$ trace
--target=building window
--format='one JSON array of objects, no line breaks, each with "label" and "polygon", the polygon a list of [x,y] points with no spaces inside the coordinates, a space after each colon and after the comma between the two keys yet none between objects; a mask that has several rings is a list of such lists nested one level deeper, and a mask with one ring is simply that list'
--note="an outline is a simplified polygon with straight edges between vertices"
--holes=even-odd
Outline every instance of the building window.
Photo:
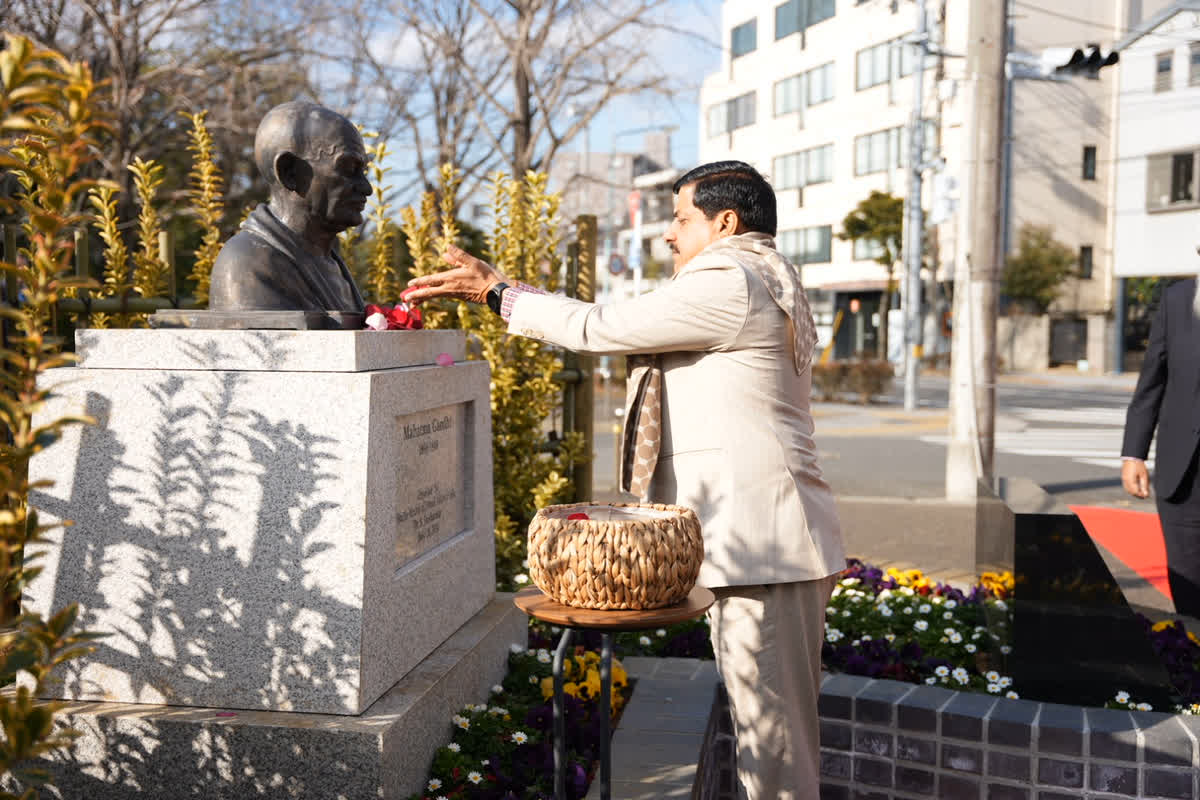
[{"label": "building window", "polygon": [[830,62],[805,72],[790,77],[776,83],[774,90],[774,114],[778,116],[796,111],[803,105],[811,107],[832,100],[834,96],[834,63]]},{"label": "building window", "polygon": [[1200,85],[1200,42],[1192,42],[1190,46],[1189,55],[1189,86],[1193,86]]},{"label": "building window", "polygon": [[807,150],[784,155],[774,159],[772,173],[772,183],[775,190],[792,189],[832,181],[833,144],[829,144]]},{"label": "building window", "polygon": [[775,7],[775,39],[778,40],[803,30],[835,16],[835,0],[790,0]]},{"label": "building window", "polygon": [[860,176],[884,171],[901,166],[904,162],[907,140],[906,129],[898,127],[861,136],[855,138],[855,175]]},{"label": "building window", "polygon": [[1083,147],[1082,170],[1082,176],[1083,180],[1093,181],[1096,180],[1096,169],[1097,147],[1088,145]]},{"label": "building window", "polygon": [[1155,92],[1159,92],[1170,91],[1172,84],[1172,73],[1173,51],[1166,51],[1156,55]]},{"label": "building window", "polygon": [[709,138],[714,137],[744,127],[755,124],[755,92],[750,92],[710,107],[707,113]]},{"label": "building window", "polygon": [[884,256],[884,248],[879,242],[869,239],[856,239],[853,243],[853,259],[857,261],[875,261]]},{"label": "building window", "polygon": [[795,264],[830,263],[831,256],[832,226],[827,225],[782,231],[778,235],[779,251]]},{"label": "building window", "polygon": [[1191,208],[1197,205],[1197,188],[1196,151],[1152,155],[1147,158],[1147,209],[1151,211],[1179,208]]},{"label": "building window", "polygon": [[913,46],[896,39],[859,51],[856,58],[856,90],[862,90],[888,82],[893,78],[900,78],[910,75],[915,69],[915,53]]},{"label": "building window", "polygon": [[731,58],[737,58],[752,52],[756,49],[756,19],[752,19],[733,28],[731,32]]},{"label": "building window", "polygon": [[1078,276],[1082,279],[1088,279],[1092,277],[1093,273],[1093,246],[1089,245],[1080,246],[1079,259],[1079,267]]}]

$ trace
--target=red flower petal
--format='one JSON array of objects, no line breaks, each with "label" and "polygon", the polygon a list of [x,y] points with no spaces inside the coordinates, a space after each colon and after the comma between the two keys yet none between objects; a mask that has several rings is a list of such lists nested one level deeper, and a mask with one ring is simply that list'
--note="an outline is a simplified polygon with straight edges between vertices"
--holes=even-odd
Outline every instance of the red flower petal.
[{"label": "red flower petal", "polygon": [[579,512],[570,514],[567,518],[569,520],[590,520],[590,517],[585,513]]},{"label": "red flower petal", "polygon": [[376,304],[366,304],[364,311],[364,316],[369,316],[375,313],[383,313],[386,317],[387,308]]}]

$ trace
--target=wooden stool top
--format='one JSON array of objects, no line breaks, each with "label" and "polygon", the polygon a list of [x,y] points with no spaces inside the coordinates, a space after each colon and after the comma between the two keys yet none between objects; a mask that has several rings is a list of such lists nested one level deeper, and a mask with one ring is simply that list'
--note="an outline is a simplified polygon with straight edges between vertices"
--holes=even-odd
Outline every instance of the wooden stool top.
[{"label": "wooden stool top", "polygon": [[648,610],[601,610],[576,608],[561,604],[548,597],[538,588],[532,587],[519,591],[514,598],[515,605],[528,615],[548,623],[570,627],[612,631],[633,631],[669,625],[693,619],[704,613],[715,601],[715,596],[709,589],[695,585],[684,601],[671,606]]}]

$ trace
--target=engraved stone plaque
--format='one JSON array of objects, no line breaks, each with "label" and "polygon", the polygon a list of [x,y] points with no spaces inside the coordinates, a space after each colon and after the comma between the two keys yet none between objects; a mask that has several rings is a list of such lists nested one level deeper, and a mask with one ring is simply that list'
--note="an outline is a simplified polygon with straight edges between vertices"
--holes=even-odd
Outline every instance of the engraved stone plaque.
[{"label": "engraved stone plaque", "polygon": [[472,496],[468,479],[470,466],[465,460],[469,451],[469,402],[440,407],[397,418],[398,460],[398,498],[396,516],[396,542],[397,568],[449,539],[469,527],[472,516]]}]

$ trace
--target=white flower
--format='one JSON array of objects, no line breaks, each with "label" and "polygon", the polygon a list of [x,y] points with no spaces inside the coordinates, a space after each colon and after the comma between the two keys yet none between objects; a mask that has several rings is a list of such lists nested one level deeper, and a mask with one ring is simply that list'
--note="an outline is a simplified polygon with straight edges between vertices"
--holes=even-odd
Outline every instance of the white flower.
[{"label": "white flower", "polygon": [[976,645],[972,643],[967,643],[963,648],[969,653],[975,653],[978,649]]},{"label": "white flower", "polygon": [[1001,653],[1006,655],[1012,652],[1012,648],[1008,645],[1001,645],[999,649]]},{"label": "white flower", "polygon": [[987,686],[987,691],[990,693],[999,693],[1002,688],[999,684],[995,683],[989,683]]},{"label": "white flower", "polygon": [[945,602],[945,607],[948,609],[952,609],[957,607],[957,602],[953,599],[947,599]]},{"label": "white flower", "polygon": [[651,643],[651,639],[647,636],[641,635],[638,640],[639,644],[643,646],[649,646]]},{"label": "white flower", "polygon": [[1019,699],[1019,696],[1017,692],[1011,690],[1006,693],[1006,698],[1011,699]]},{"label": "white flower", "polygon": [[943,604],[944,600],[940,595],[935,595],[931,598],[931,602],[936,605],[940,605]]},{"label": "white flower", "polygon": [[491,692],[494,694],[501,694],[504,690],[503,686],[499,684],[496,684],[491,687]]},{"label": "white flower", "polygon": [[1006,676],[1002,676],[998,682],[1002,688],[1007,688],[1012,685],[1012,679]]},{"label": "white flower", "polygon": [[952,672],[952,677],[961,684],[965,684],[969,682],[969,674],[965,668],[959,667]]},{"label": "white flower", "polygon": [[487,766],[491,763],[489,759],[484,759],[480,762],[483,766]]},{"label": "white flower", "polygon": [[932,677],[925,678],[925,683],[929,685],[935,685],[938,681],[936,677]]},{"label": "white flower", "polygon": [[869,635],[864,635],[861,637],[861,641],[872,641],[872,637]]},{"label": "white flower", "polygon": [[950,611],[947,611],[943,612],[943,619],[949,620],[953,619],[954,614]]},{"label": "white flower", "polygon": [[927,603],[923,603],[918,607],[918,611],[922,614],[927,614],[932,611],[932,607]]},{"label": "white flower", "polygon": [[387,317],[382,313],[376,312],[364,318],[364,326],[368,329],[378,331],[382,331],[387,330]]},{"label": "white flower", "polygon": [[893,616],[893,612],[891,608],[886,605],[881,605],[878,610],[881,615],[886,618]]},{"label": "white flower", "polygon": [[453,724],[464,730],[470,729],[470,721],[466,718],[457,714],[452,717]]},{"label": "white flower", "polygon": [[444,795],[440,795],[434,800],[448,800],[448,798]]},{"label": "white flower", "polygon": [[860,639],[856,639],[851,642],[852,647],[857,647],[861,644],[861,640]]},{"label": "white flower", "polygon": [[927,630],[929,626],[927,621],[923,620],[919,620],[914,623],[915,630],[923,632]]},{"label": "white flower", "polygon": [[545,664],[550,663],[552,659],[549,653],[545,650],[539,650],[537,654],[537,660],[541,663]]},{"label": "white flower", "polygon": [[1130,699],[1130,695],[1124,691],[1120,691],[1115,695],[1115,700],[1117,703],[1124,704],[1128,703]]},{"label": "white flower", "polygon": [[1007,604],[1002,600],[997,599],[994,603],[995,608],[1002,611],[1007,610]]},{"label": "white flower", "polygon": [[902,610],[904,614],[909,614],[910,616],[913,612],[913,610],[911,606],[907,606],[902,609]]},{"label": "white flower", "polygon": [[854,586],[860,583],[860,579],[856,578],[846,578],[841,581],[839,585],[849,587]]},{"label": "white flower", "polygon": [[472,711],[479,712],[483,712],[488,710],[487,704],[473,704],[475,705],[468,704],[467,709]]},{"label": "white flower", "polygon": [[990,683],[994,683],[998,682],[1001,676],[996,670],[992,670],[985,673],[985,679]]},{"label": "white flower", "polygon": [[467,779],[474,784],[478,784],[482,782],[483,778],[482,774],[476,771],[472,771],[468,773]]},{"label": "white flower", "polygon": [[666,629],[660,628],[655,631],[655,635],[659,637],[665,637],[667,633]]},{"label": "white flower", "polygon": [[1148,703],[1143,702],[1138,704],[1134,707],[1140,711],[1152,711],[1152,706]]},{"label": "white flower", "polygon": [[832,628],[827,631],[826,638],[828,642],[835,643],[845,637],[844,634],[839,630],[835,628]]},{"label": "white flower", "polygon": [[888,599],[894,595],[890,589],[884,589],[877,595],[876,600],[878,602],[884,602]]},{"label": "white flower", "polygon": [[453,752],[457,753],[461,751],[461,747],[457,742],[452,742],[447,745],[447,748]]},{"label": "white flower", "polygon": [[530,684],[537,684],[540,682],[538,677],[535,675],[531,675],[528,680]]},{"label": "white flower", "polygon": [[895,634],[888,632],[884,637],[889,643],[894,641],[896,637],[895,638]]},{"label": "white flower", "polygon": [[528,741],[528,735],[521,731],[515,731],[511,736],[511,740],[515,743],[520,745]]},{"label": "white flower", "polygon": [[916,593],[910,586],[904,586],[899,589],[900,593],[906,596],[912,596]]},{"label": "white flower", "polygon": [[851,615],[851,611],[847,609],[842,611],[842,616],[845,617],[850,617]]},{"label": "white flower", "polygon": [[510,652],[514,654],[520,654],[525,652],[525,646],[515,643],[510,645]]},{"label": "white flower", "polygon": [[514,583],[521,585],[525,584],[529,582],[529,578],[525,573],[521,573],[514,576]]},{"label": "white flower", "polygon": [[857,594],[856,594],[850,598],[850,602],[855,603],[853,604],[858,604],[862,602],[862,596]]},{"label": "white flower", "polygon": [[488,713],[494,716],[504,716],[509,713],[507,709],[499,706],[495,706],[488,709]]},{"label": "white flower", "polygon": [[551,631],[553,634],[557,634],[561,632],[562,628],[558,626],[551,626]]},{"label": "white flower", "polygon": [[527,569],[529,568],[529,563],[528,559],[524,559],[521,563],[522,568]]},{"label": "white flower", "polygon": [[428,789],[431,791],[435,791],[441,787],[442,783],[439,779],[435,778],[431,778],[428,783]]},{"label": "white flower", "polygon": [[941,665],[935,668],[935,674],[940,677],[945,677],[949,675],[951,670],[946,665]]},{"label": "white flower", "polygon": [[953,632],[948,635],[948,637],[951,643],[957,644],[962,642],[962,636],[957,632]]}]

